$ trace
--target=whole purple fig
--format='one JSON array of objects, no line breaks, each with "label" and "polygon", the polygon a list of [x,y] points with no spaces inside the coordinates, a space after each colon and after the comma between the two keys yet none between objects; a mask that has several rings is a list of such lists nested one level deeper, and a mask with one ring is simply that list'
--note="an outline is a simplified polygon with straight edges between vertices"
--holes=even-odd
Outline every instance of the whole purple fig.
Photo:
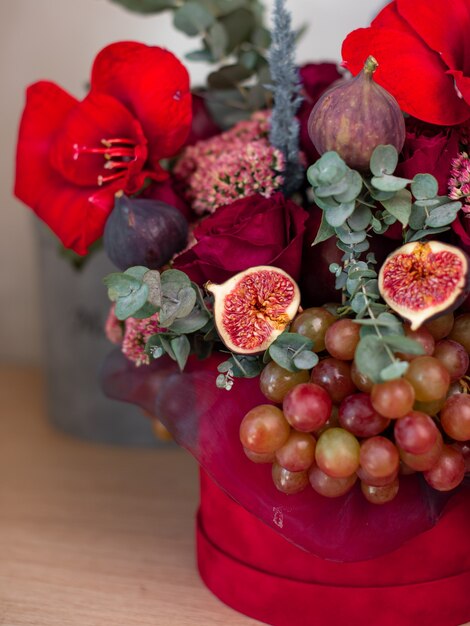
[{"label": "whole purple fig", "polygon": [[169,261],[178,252],[186,248],[188,237],[188,222],[179,210],[161,201],[131,198],[121,194],[115,201],[115,206],[106,223],[104,234],[104,247],[109,258],[119,269],[124,270],[132,266],[141,265],[153,269],[159,269]]},{"label": "whole purple fig", "polygon": [[338,83],[324,93],[313,109],[308,122],[309,136],[320,155],[329,151],[336,151],[351,168],[364,171],[368,169],[371,155],[377,146],[391,144],[400,152],[405,141],[405,124],[403,115],[397,102],[392,95],[374,81],[373,76],[378,64],[374,57],[369,56],[362,71],[355,78]]}]

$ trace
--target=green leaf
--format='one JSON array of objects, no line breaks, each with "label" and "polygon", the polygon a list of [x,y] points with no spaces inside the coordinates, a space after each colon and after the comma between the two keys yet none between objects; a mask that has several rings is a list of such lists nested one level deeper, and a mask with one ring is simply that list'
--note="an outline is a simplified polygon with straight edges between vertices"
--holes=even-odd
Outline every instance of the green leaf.
[{"label": "green leaf", "polygon": [[242,52],[239,56],[239,60],[241,64],[245,66],[248,70],[253,71],[255,70],[257,66],[260,59],[260,55],[254,50],[249,50]]},{"label": "green leaf", "polygon": [[365,231],[354,232],[349,229],[343,225],[335,229],[336,233],[340,240],[346,244],[356,244],[360,243],[365,240],[366,236],[367,236]]},{"label": "green leaf", "polygon": [[203,48],[205,49],[195,50],[185,54],[185,58],[190,61],[201,61],[209,63],[215,62],[212,52],[207,48]]},{"label": "green leaf", "polygon": [[319,358],[316,353],[307,350],[303,350],[293,358],[293,363],[296,368],[300,370],[309,370],[316,366],[319,362]]},{"label": "green leaf", "polygon": [[367,310],[368,302],[367,298],[363,293],[359,292],[354,297],[350,304],[351,307],[356,314],[356,315],[360,316],[364,315]]},{"label": "green leaf", "polygon": [[227,65],[223,67],[215,72],[210,73],[207,80],[210,88],[225,90],[235,87],[247,79],[252,75],[251,71],[241,64],[233,64],[231,65]]},{"label": "green leaf", "polygon": [[426,353],[422,345],[418,342],[405,336],[401,335],[389,335],[383,338],[386,345],[387,345],[395,351],[409,354],[418,355],[422,355]]},{"label": "green leaf", "polygon": [[348,220],[348,223],[351,229],[355,231],[360,231],[365,230],[370,223],[372,218],[372,213],[369,207],[362,205],[358,205],[355,209],[353,213]]},{"label": "green leaf", "polygon": [[235,378],[255,378],[262,372],[262,366],[261,359],[257,356],[233,354],[233,352],[230,360],[232,363],[232,373]]},{"label": "green leaf", "polygon": [[189,277],[183,272],[179,270],[172,269],[164,271],[161,275],[161,279],[162,291],[168,283],[177,283],[182,286],[186,286],[191,284]]},{"label": "green leaf", "polygon": [[318,186],[331,185],[340,181],[349,169],[346,164],[337,153],[333,151],[330,151],[323,154],[319,160],[312,166],[308,169],[307,174],[309,182],[314,186]]},{"label": "green leaf", "polygon": [[411,185],[411,191],[416,200],[434,199],[438,192],[438,183],[434,176],[427,174],[416,174]]},{"label": "green leaf", "polygon": [[427,227],[438,228],[449,225],[454,221],[461,206],[461,202],[451,202],[432,209],[429,215],[426,219],[425,223]]},{"label": "green leaf", "polygon": [[343,225],[347,219],[351,216],[355,209],[355,202],[351,202],[347,204],[342,204],[338,207],[326,210],[324,214],[326,220],[331,227],[337,228]]},{"label": "green leaf", "polygon": [[255,26],[257,21],[253,11],[245,7],[241,7],[228,13],[220,18],[219,21],[227,33],[228,39],[227,52],[230,52],[242,44],[248,41]]},{"label": "green leaf", "polygon": [[132,318],[133,317],[137,319],[145,319],[150,317],[153,315],[157,312],[157,308],[148,302],[146,302],[140,309],[132,314]]},{"label": "green leaf", "polygon": [[408,369],[410,363],[403,361],[397,361],[384,368],[380,373],[380,377],[382,381],[386,381],[391,380],[402,377]]},{"label": "green leaf", "polygon": [[205,311],[194,308],[190,314],[183,318],[179,318],[174,321],[169,328],[172,331],[178,334],[190,334],[202,329],[206,325],[210,318],[209,314]]},{"label": "green leaf", "polygon": [[425,222],[427,214],[425,208],[414,203],[411,212],[408,226],[414,230],[419,230],[424,228]]},{"label": "green leaf", "polygon": [[170,343],[177,363],[181,371],[183,371],[190,353],[191,349],[190,343],[187,337],[183,335],[183,336],[173,338]]},{"label": "green leaf", "polygon": [[332,184],[319,186],[315,188],[315,192],[317,196],[322,197],[327,197],[332,196],[339,195],[347,191],[349,187],[348,173],[346,173],[339,181]]},{"label": "green leaf", "polygon": [[173,20],[174,27],[189,36],[195,36],[207,30],[214,22],[214,17],[205,7],[193,0],[189,0],[174,13]]},{"label": "green leaf", "polygon": [[179,304],[177,310],[177,318],[184,318],[188,316],[192,311],[196,304],[197,300],[196,292],[191,285],[187,287],[184,287],[179,291],[178,296]]},{"label": "green leaf", "polygon": [[331,208],[336,208],[340,205],[333,196],[319,197],[313,189],[313,197],[315,204],[319,207],[324,210],[333,209]]},{"label": "green leaf", "polygon": [[391,175],[395,170],[398,163],[398,153],[395,147],[391,145],[378,145],[372,154],[370,162],[370,169],[373,175],[379,177],[384,174]]},{"label": "green leaf", "polygon": [[145,347],[145,352],[154,359],[160,358],[166,352],[162,346],[161,339],[161,334],[155,334],[150,337],[147,341]]},{"label": "green leaf", "polygon": [[111,273],[103,279],[104,284],[107,286],[109,299],[117,302],[118,298],[127,296],[138,289],[142,285],[139,281],[131,276],[124,273]]},{"label": "green leaf", "polygon": [[121,297],[116,301],[115,312],[117,318],[122,321],[130,317],[141,309],[146,303],[148,295],[148,285],[142,284],[138,289],[130,293],[129,295]]},{"label": "green leaf", "polygon": [[414,233],[411,237],[407,238],[407,242],[411,242],[418,241],[428,236],[430,236],[448,231],[450,227],[443,227],[441,228],[432,228],[420,230]]},{"label": "green leaf", "polygon": [[221,60],[225,55],[228,44],[228,36],[222,24],[218,22],[214,22],[210,27],[205,38],[205,40],[210,50],[214,60]]},{"label": "green leaf", "polygon": [[291,333],[285,332],[278,337],[269,347],[269,355],[279,366],[292,372],[298,371],[298,368],[294,364],[293,359],[304,350],[311,350],[313,347],[313,342],[309,339],[296,333]]},{"label": "green leaf", "polygon": [[411,180],[399,177],[397,177],[386,174],[380,177],[374,176],[371,180],[372,185],[377,189],[381,191],[388,192],[396,192],[401,190],[405,188],[411,181]]},{"label": "green leaf", "polygon": [[391,199],[382,201],[383,205],[392,216],[393,216],[405,227],[407,226],[410,218],[412,207],[412,197],[410,192],[406,189],[400,189]]},{"label": "green leaf", "polygon": [[149,291],[148,296],[148,302],[155,307],[158,308],[160,307],[162,302],[161,283],[160,273],[155,270],[147,270],[143,277],[143,281],[147,286]]},{"label": "green leaf", "polygon": [[335,233],[334,229],[327,221],[324,213],[323,212],[321,223],[316,235],[315,239],[311,245],[313,246],[323,242],[331,238]]},{"label": "green leaf", "polygon": [[116,4],[120,5],[131,11],[144,14],[157,13],[174,8],[178,5],[178,0],[111,0]]},{"label": "green leaf", "polygon": [[355,363],[360,372],[364,374],[375,383],[381,382],[380,372],[390,365],[392,361],[387,351],[382,339],[375,334],[370,334],[360,339],[355,352]]},{"label": "green leaf", "polygon": [[358,197],[362,190],[363,182],[361,175],[357,171],[353,170],[349,170],[345,177],[347,179],[348,185],[347,189],[343,193],[335,194],[335,198],[339,203],[350,202],[354,200]]},{"label": "green leaf", "polygon": [[142,281],[144,276],[149,270],[147,267],[141,266],[134,266],[125,270],[124,274],[127,275],[131,276],[135,278],[140,281]]},{"label": "green leaf", "polygon": [[271,43],[271,36],[269,30],[263,27],[258,27],[252,32],[251,37],[251,42],[259,49],[263,50],[267,50]]}]

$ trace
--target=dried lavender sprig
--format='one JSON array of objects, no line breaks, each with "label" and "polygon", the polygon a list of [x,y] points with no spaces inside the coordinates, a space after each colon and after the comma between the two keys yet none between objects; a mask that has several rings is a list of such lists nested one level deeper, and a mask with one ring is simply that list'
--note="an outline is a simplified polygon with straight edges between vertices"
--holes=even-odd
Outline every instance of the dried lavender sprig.
[{"label": "dried lavender sprig", "polygon": [[274,104],[271,120],[270,143],[284,154],[285,162],[285,180],[283,190],[286,195],[291,195],[301,186],[304,175],[304,169],[300,160],[299,151],[299,124],[296,114],[302,101],[300,79],[299,73],[295,61],[295,35],[291,26],[291,16],[285,6],[285,0],[275,0],[273,18],[272,42],[268,54],[269,65],[273,84]]}]

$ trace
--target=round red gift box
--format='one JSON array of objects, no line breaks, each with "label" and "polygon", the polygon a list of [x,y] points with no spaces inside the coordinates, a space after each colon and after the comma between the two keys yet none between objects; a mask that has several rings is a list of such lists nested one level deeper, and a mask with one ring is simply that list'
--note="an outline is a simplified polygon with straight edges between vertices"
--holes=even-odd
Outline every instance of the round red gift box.
[{"label": "round red gift box", "polygon": [[205,584],[224,603],[244,614],[273,626],[458,626],[470,621],[470,498],[467,490],[460,492],[450,501],[439,523],[432,529],[407,542],[397,550],[381,557],[356,563],[340,563],[323,560],[294,546],[227,496],[205,473],[201,470],[201,497],[197,523],[197,555],[199,572]]}]

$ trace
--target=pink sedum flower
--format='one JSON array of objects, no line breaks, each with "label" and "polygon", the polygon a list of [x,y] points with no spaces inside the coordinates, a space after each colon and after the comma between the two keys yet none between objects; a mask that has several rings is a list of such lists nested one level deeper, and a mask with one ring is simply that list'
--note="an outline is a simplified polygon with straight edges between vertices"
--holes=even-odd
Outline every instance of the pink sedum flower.
[{"label": "pink sedum flower", "polygon": [[283,182],[284,158],[281,152],[269,144],[269,111],[255,113],[249,120],[241,122],[228,131],[207,140],[201,141],[185,150],[174,171],[184,187],[187,199],[191,202],[193,210],[198,214],[213,213],[218,207],[230,204],[235,200],[255,194],[259,194],[268,198],[281,188]]},{"label": "pink sedum flower", "polygon": [[450,174],[451,176],[449,180],[449,197],[454,200],[459,200],[463,203],[462,210],[466,213],[470,213],[470,156],[465,152],[461,152],[458,157],[453,160]]},{"label": "pink sedum flower", "polygon": [[162,331],[158,324],[158,313],[144,319],[128,318],[125,322],[125,331],[121,349],[124,355],[137,366],[148,365],[150,361],[149,355],[145,353],[145,345],[149,338],[155,334]]},{"label": "pink sedum flower", "polygon": [[110,308],[108,316],[105,323],[105,334],[108,340],[112,343],[116,345],[120,345],[122,343],[124,335],[124,323],[119,320],[118,319],[115,314],[115,305],[113,304]]}]

